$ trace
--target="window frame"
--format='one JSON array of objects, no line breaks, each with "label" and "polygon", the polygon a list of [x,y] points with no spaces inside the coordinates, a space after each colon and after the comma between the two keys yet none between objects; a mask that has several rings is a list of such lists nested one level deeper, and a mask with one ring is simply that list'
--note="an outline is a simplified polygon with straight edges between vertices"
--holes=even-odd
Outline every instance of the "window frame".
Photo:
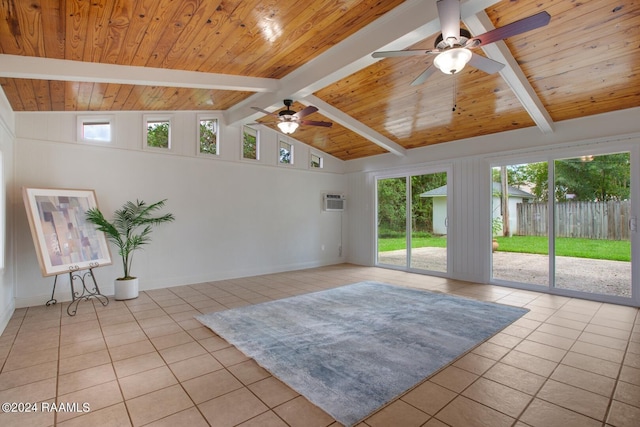
[{"label": "window frame", "polygon": [[[167,115],[145,114],[143,117],[142,136],[142,144],[144,150],[160,152],[172,152],[172,139],[173,115]],[[168,147],[154,147],[148,145],[148,123],[155,123],[168,122],[169,127],[168,130]]]},{"label": "window frame", "polygon": [[[278,164],[286,167],[293,166],[295,162],[295,155],[294,144],[287,138],[279,135],[278,139],[277,150],[277,154]],[[282,144],[285,144],[289,146],[289,152],[290,162],[283,162],[281,154]]]},{"label": "window frame", "polygon": [[[198,114],[196,120],[196,131],[197,135],[196,140],[196,155],[200,157],[214,159],[219,158],[220,154],[220,146],[221,124],[221,119],[218,115],[210,114]],[[201,121],[209,121],[216,121],[216,129],[215,133],[216,137],[216,150],[215,154],[201,151]]]},{"label": "window frame", "polygon": [[[312,152],[310,153],[309,162],[309,168],[312,169],[323,169],[324,167],[324,161],[323,156],[320,155]],[[318,158],[318,166],[314,166],[314,157]]]},{"label": "window frame", "polygon": [[[256,162],[260,160],[260,130],[245,124],[242,126],[241,131],[240,157],[241,160],[246,161],[252,162]],[[245,129],[250,129],[255,132],[255,136],[256,142],[255,141],[256,149],[255,147],[256,156],[255,158],[245,157]]]},{"label": "window frame", "polygon": [[[99,144],[113,144],[115,141],[115,116],[111,115],[79,115],[77,118],[77,141],[82,143]],[[105,140],[85,138],[85,124],[109,124],[109,140]]]}]

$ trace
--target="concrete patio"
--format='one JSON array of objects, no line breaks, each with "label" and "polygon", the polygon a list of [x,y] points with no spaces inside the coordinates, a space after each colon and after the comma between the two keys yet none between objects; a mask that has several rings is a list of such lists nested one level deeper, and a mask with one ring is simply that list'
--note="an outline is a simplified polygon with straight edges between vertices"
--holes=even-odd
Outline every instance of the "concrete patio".
[{"label": "concrete patio", "polygon": [[[627,262],[602,260],[568,257],[556,257],[556,287],[560,288],[600,294],[627,297],[631,297],[631,263]],[[504,252],[493,252],[493,278],[513,282],[534,284],[548,286],[549,266],[548,256],[544,255]],[[424,248],[414,248],[412,252],[412,268],[436,271],[446,271],[446,248],[426,247]],[[379,263],[391,265],[406,265],[406,250],[383,252],[379,254]]]}]

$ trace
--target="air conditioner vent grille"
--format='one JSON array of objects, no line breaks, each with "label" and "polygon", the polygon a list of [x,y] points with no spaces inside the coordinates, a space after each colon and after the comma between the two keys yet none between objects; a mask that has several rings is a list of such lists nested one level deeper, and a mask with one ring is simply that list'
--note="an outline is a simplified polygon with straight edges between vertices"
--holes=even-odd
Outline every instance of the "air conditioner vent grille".
[{"label": "air conditioner vent grille", "polygon": [[323,207],[325,211],[344,211],[346,207],[346,200],[343,194],[325,194],[323,198],[324,202]]}]

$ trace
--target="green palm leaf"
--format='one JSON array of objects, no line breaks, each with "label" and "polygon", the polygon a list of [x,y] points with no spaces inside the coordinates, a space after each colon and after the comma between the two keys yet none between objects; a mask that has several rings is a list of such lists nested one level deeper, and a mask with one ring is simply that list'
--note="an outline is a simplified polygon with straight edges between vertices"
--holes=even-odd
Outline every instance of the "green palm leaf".
[{"label": "green palm leaf", "polygon": [[106,237],[118,248],[118,253],[122,259],[124,272],[124,279],[131,278],[130,274],[134,251],[149,243],[152,227],[175,219],[172,214],[166,214],[159,216],[152,215],[165,205],[166,199],[149,205],[137,199],[136,202],[128,201],[119,209],[114,212],[114,216],[111,222],[106,219],[100,210],[96,208],[91,209],[86,212],[86,217],[88,221],[96,225],[96,229],[105,233]]}]

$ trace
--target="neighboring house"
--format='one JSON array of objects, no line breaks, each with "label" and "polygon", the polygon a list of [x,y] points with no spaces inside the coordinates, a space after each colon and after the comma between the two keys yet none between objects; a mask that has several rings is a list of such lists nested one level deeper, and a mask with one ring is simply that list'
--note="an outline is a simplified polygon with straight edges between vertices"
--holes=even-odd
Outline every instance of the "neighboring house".
[{"label": "neighboring house", "polygon": [[[447,186],[445,185],[420,194],[420,198],[433,198],[433,233],[442,235],[447,234],[446,220],[447,218]],[[511,234],[517,234],[517,204],[522,203],[526,203],[534,199],[535,196],[525,191],[510,186],[508,187],[509,201],[509,221]],[[500,196],[501,190],[501,185],[497,182],[493,182],[492,213],[492,218],[501,217],[501,200]]]}]

